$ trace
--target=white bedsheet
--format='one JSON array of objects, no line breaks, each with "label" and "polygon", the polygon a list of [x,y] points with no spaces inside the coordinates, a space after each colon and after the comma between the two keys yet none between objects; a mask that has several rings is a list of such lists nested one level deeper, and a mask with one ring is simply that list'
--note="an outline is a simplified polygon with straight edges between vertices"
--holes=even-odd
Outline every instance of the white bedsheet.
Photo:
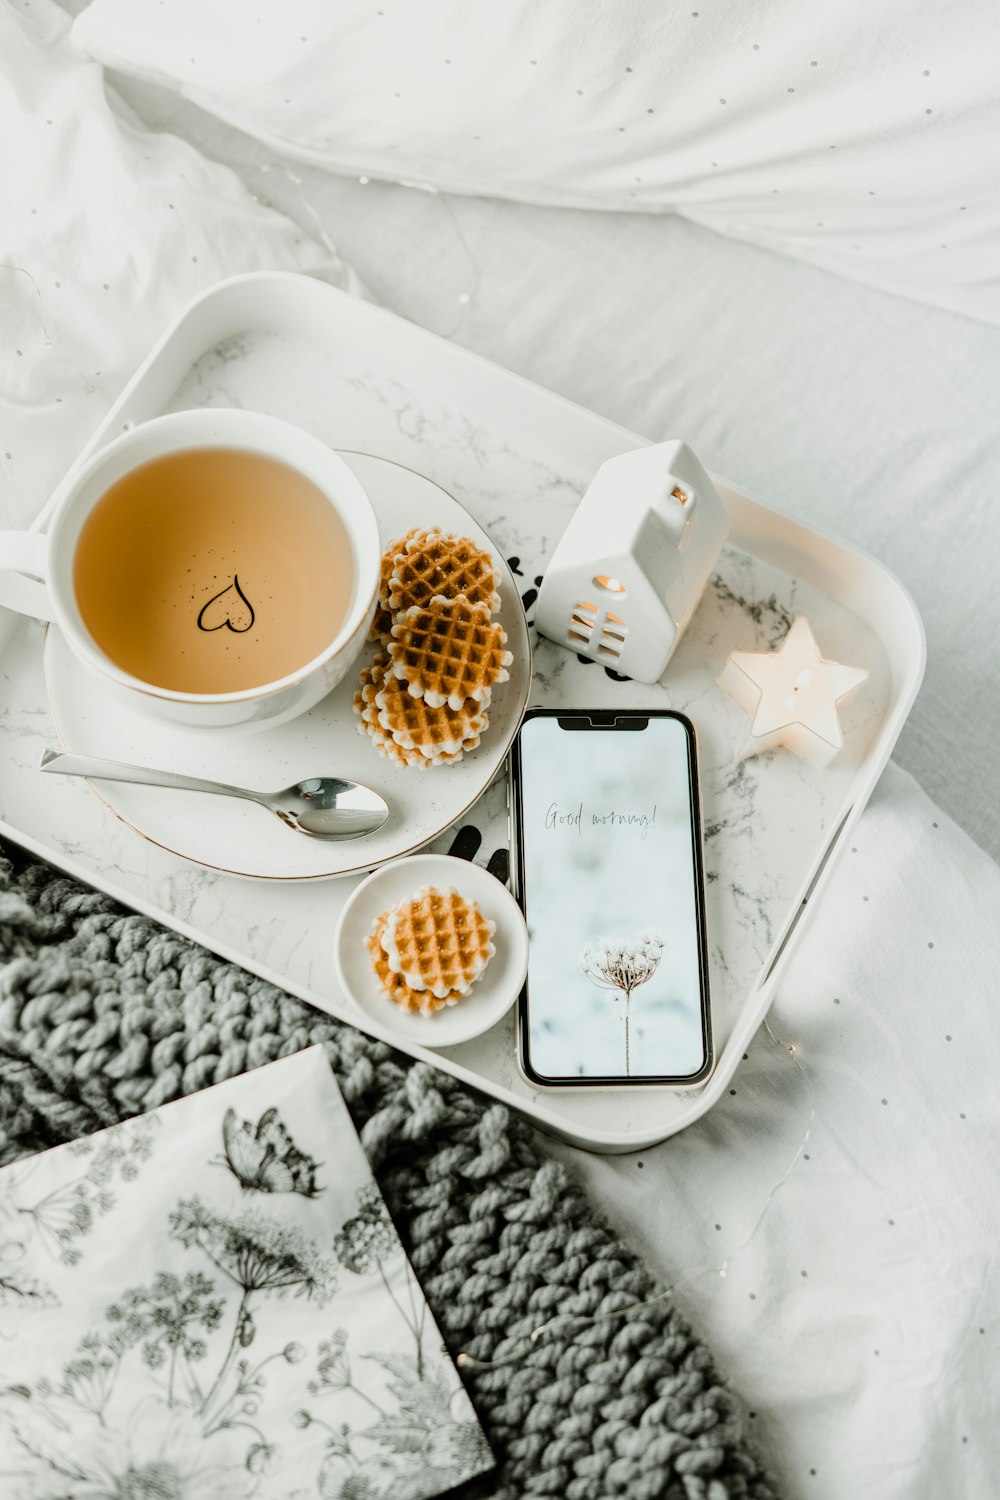
[{"label": "white bedsheet", "polygon": [[999,37],[992,0],[953,0],[945,26],[933,9],[902,0],[841,0],[833,7],[775,4],[775,0],[719,0],[694,11],[682,0],[622,0],[581,10],[579,0],[511,0],[493,7],[452,0],[377,8],[368,0],[256,0],[170,0],[91,0],[74,30],[74,42],[88,55],[140,78],[162,81],[284,154],[331,170],[533,203],[603,209],[674,210],[707,227],[810,261],[838,274],[977,317],[1000,321],[998,108],[994,65]]},{"label": "white bedsheet", "polygon": [[[790,975],[772,1019],[775,1034],[798,1048],[795,1060],[761,1033],[725,1102],[696,1127],[643,1157],[603,1160],[567,1151],[609,1211],[678,1289],[756,1416],[763,1444],[792,1496],[993,1497],[1000,1293],[990,1259],[997,1238],[994,978],[1000,871],[897,771],[887,776]],[[901,754],[984,842],[1000,843],[995,801],[1000,707],[987,689],[1000,608],[994,598],[995,536],[991,491],[1000,465],[994,406],[1000,332],[874,294],[686,225],[503,207],[315,178],[276,162],[228,131],[212,138],[255,194],[282,197],[303,224],[324,225],[380,300],[652,435],[687,434],[711,465],[808,517],[864,540],[912,584],[930,625],[932,670]],[[0,410],[4,433],[16,426],[23,469],[9,495],[45,497],[35,478],[67,464],[114,384],[92,385],[84,350],[57,390],[36,389]],[[63,265],[73,329],[82,329],[92,288],[76,279],[93,252],[86,182],[64,173],[58,184],[64,231],[54,242],[14,245],[22,267]],[[122,261],[96,326],[119,380],[143,353],[151,333]],[[264,250],[275,265],[304,253],[247,203],[243,247],[229,240],[233,271]],[[173,100],[170,120],[197,142],[206,124]],[[18,375],[8,336],[0,343],[0,391]],[[156,93],[129,94],[154,119],[166,106]],[[167,256],[150,291],[166,296]],[[45,335],[57,349],[62,323],[50,319]],[[34,349],[37,375],[45,373],[45,344]]]}]

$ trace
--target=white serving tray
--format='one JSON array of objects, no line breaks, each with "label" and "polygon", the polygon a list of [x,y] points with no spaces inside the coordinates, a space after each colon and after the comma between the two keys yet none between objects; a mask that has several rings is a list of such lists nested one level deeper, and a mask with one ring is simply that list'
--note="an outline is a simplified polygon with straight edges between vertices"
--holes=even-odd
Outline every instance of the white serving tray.
[{"label": "white serving tray", "polygon": [[[716,1072],[701,1090],[539,1091],[522,1080],[515,1061],[514,1014],[483,1037],[444,1051],[405,1049],[517,1108],[542,1127],[591,1150],[643,1149],[694,1122],[721,1096],[767,1009],[789,954],[891,751],[920,684],[925,654],[921,621],[904,587],[876,561],[719,482],[733,521],[729,547],[661,686],[643,688],[540,640],[535,659],[533,702],[574,706],[673,706],[689,712],[699,732]],[[422,472],[462,500],[519,572],[529,613],[538,576],[577,500],[601,462],[645,440],[381,310],[304,276],[262,273],[223,282],[192,303],[150,354],[77,461],[125,428],[165,410],[212,403],[257,408],[296,421],[336,447],[379,454]],[[331,953],[332,930],[354,879],[305,883],[247,882],[192,866],[138,837],[112,817],[82,783],[47,779],[43,788],[36,768],[43,748],[56,742],[42,682],[42,626],[0,610],[0,815],[0,832],[45,859],[347,1022],[392,1041],[338,993]],[[795,613],[807,614],[827,655],[870,669],[870,680],[846,707],[844,753],[822,772],[784,752],[738,762],[744,716],[713,682],[730,651],[775,646]],[[485,862],[508,838],[502,781],[464,818],[483,834],[478,857]]]}]

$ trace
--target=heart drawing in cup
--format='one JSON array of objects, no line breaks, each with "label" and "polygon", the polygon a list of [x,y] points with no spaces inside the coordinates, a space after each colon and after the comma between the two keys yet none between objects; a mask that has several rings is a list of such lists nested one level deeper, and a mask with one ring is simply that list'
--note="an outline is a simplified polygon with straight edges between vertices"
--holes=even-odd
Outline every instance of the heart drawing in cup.
[{"label": "heart drawing in cup", "polygon": [[255,611],[239,585],[238,575],[234,575],[233,582],[209,600],[199,612],[197,623],[199,629],[206,632],[214,632],[224,627],[235,633],[245,633],[254,625]]}]

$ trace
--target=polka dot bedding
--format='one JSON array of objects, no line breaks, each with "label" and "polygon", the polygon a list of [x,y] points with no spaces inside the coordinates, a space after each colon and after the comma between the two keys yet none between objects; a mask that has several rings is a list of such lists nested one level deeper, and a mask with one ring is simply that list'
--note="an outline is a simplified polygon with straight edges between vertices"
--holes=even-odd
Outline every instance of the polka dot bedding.
[{"label": "polka dot bedding", "polygon": [[944,24],[939,11],[900,0],[847,0],[826,8],[740,0],[694,6],[681,0],[631,0],[590,8],[581,26],[579,5],[521,0],[490,7],[449,0],[424,3],[306,0],[226,0],[95,0],[76,21],[75,40],[84,51],[119,68],[164,82],[287,155],[343,172],[453,191],[581,207],[679,212],[705,225],[911,297],[1000,322],[1000,100],[994,83],[1000,21],[986,0],[960,0]]}]

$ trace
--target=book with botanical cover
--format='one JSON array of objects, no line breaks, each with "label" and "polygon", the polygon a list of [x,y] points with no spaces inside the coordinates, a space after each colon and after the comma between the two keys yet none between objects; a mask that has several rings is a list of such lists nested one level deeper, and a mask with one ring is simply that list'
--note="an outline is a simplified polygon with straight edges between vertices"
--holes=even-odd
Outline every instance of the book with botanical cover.
[{"label": "book with botanical cover", "polygon": [[0,1492],[6,1500],[365,1500],[427,1500],[492,1467],[493,1457],[386,1209],[322,1049],[317,1046],[78,1141],[0,1170]]}]

